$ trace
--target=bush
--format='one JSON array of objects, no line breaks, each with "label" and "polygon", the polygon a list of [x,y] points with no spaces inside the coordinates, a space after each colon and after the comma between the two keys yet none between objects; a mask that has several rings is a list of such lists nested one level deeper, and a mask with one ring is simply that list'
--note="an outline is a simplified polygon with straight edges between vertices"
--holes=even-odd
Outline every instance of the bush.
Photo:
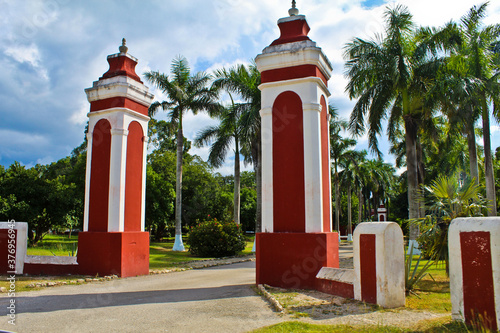
[{"label": "bush", "polygon": [[234,255],[241,251],[245,248],[245,241],[240,226],[233,222],[220,222],[216,219],[212,219],[200,223],[196,226],[191,228],[186,241],[190,248],[190,251],[193,255],[203,257],[221,257]]}]

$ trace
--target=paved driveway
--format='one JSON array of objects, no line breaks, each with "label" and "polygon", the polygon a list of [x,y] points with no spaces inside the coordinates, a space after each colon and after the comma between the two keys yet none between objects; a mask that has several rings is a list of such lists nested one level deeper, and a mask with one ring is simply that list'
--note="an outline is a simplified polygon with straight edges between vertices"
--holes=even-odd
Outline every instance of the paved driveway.
[{"label": "paved driveway", "polygon": [[0,329],[18,332],[246,332],[253,329],[277,323],[283,320],[251,289],[255,282],[255,261],[230,265],[158,275],[121,279],[103,282],[96,282],[83,285],[69,285],[32,292],[18,293],[16,300],[17,321],[15,327],[7,323],[7,308],[9,300],[4,294],[0,299]]}]

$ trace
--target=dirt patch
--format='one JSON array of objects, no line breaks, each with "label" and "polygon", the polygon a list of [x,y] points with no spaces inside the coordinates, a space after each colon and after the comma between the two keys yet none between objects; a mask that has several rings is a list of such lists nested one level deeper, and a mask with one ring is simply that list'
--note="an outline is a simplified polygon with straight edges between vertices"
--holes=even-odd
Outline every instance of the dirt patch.
[{"label": "dirt patch", "polygon": [[349,257],[345,258],[340,258],[339,261],[339,268],[353,269],[354,265],[353,264],[353,257]]},{"label": "dirt patch", "polygon": [[436,313],[425,311],[419,311],[402,308],[394,309],[384,309],[376,305],[368,304],[356,300],[348,299],[312,290],[290,290],[266,286],[267,289],[285,309],[284,315],[290,318],[317,324],[335,324],[358,325],[392,326],[403,328],[408,328],[415,327],[419,322],[441,318],[450,316],[450,314]]},{"label": "dirt patch", "polygon": [[379,306],[372,305],[357,301],[312,290],[289,290],[265,286],[267,289],[285,309],[285,313],[294,317],[305,317],[312,318],[316,320],[330,319],[334,317],[355,314],[361,314],[376,311]]}]

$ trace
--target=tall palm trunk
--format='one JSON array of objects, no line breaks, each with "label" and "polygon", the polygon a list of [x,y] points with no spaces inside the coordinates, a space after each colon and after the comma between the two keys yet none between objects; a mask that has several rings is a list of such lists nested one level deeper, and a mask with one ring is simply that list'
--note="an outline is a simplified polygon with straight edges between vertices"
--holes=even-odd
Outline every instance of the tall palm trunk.
[{"label": "tall palm trunk", "polygon": [[340,237],[340,197],[339,180],[337,168],[337,162],[335,162],[335,177],[334,175],[335,183],[335,227]]},{"label": "tall palm trunk", "polygon": [[483,133],[484,150],[485,160],[485,170],[486,190],[486,194],[488,201],[489,216],[497,216],[496,201],[495,184],[493,172],[492,159],[491,152],[490,129],[489,110],[487,105],[485,96],[483,94],[482,103],[482,111]]},{"label": "tall palm trunk", "polygon": [[360,187],[358,190],[358,224],[362,222],[362,218],[363,202],[362,188]]},{"label": "tall palm trunk", "polygon": [[479,181],[478,162],[476,147],[475,132],[474,123],[473,121],[469,121],[466,126],[467,136],[468,150],[469,154],[470,174],[471,179],[475,179],[476,184],[479,185]]},{"label": "tall palm trunk", "polygon": [[[416,146],[416,139],[417,135],[416,130],[416,126],[410,116],[406,116],[405,119],[406,160],[407,164],[408,197],[409,215],[409,219],[415,219],[419,217],[419,212],[418,193],[417,189],[418,183],[418,176]],[[410,224],[410,241],[418,239],[419,234],[419,227],[415,224]]]},{"label": "tall palm trunk", "polygon": [[352,193],[351,188],[351,183],[349,182],[347,186],[347,194],[348,214],[348,231],[347,229],[348,236],[348,240],[352,240],[352,206],[351,197]]},{"label": "tall palm trunk", "polygon": [[[417,140],[417,145],[416,143],[417,149],[417,190],[423,186],[424,185],[425,173],[425,166],[423,160],[423,149],[420,140]],[[419,216],[420,218],[424,218],[426,214],[426,210],[424,201],[419,199],[417,200],[419,207]]]},{"label": "tall palm trunk", "polygon": [[180,113],[179,118],[179,125],[177,135],[177,149],[176,172],[176,196],[175,219],[175,241],[173,246],[172,251],[183,251],[185,250],[182,239],[182,173],[183,151],[183,141],[182,120],[182,116]]},{"label": "tall palm trunk", "polygon": [[469,157],[470,171],[470,175],[471,179],[475,179],[476,184],[479,185],[478,159],[477,156],[476,143],[475,138],[474,127],[472,123],[469,126],[473,128],[468,129],[467,134],[467,138]]},{"label": "tall palm trunk", "polygon": [[364,215],[365,220],[369,221],[371,216],[371,212],[370,201],[369,199],[370,195],[369,190],[365,189],[364,193],[363,194]]},{"label": "tall palm trunk", "polygon": [[239,138],[235,137],[235,154],[234,177],[234,220],[236,224],[240,224],[240,159],[239,144],[238,139]]}]

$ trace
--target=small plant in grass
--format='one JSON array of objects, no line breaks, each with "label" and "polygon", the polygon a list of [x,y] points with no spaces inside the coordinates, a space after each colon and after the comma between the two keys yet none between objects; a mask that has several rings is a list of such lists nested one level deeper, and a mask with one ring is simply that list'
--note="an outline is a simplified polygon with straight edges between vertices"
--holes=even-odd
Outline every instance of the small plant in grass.
[{"label": "small plant in grass", "polygon": [[486,201],[481,195],[481,188],[476,183],[474,179],[462,184],[457,176],[449,177],[443,176],[432,182],[432,184],[423,188],[423,193],[427,199],[428,214],[424,217],[413,221],[410,223],[417,223],[422,231],[418,241],[425,258],[432,258],[436,261],[444,260],[447,274],[449,272],[448,249],[448,230],[451,223],[455,218],[459,217],[482,216],[486,209]]},{"label": "small plant in grass", "polygon": [[245,249],[245,241],[240,226],[233,222],[220,222],[215,219],[211,219],[200,223],[196,226],[191,228],[188,235],[186,243],[190,246],[189,250],[194,256],[211,257],[221,257],[234,255]]},{"label": "small plant in grass", "polygon": [[[432,264],[432,260],[429,260],[424,266],[420,267],[422,257],[422,253],[419,257],[412,270],[413,258],[413,243],[410,248],[409,255],[406,260],[405,265],[405,290],[407,297],[411,293],[416,295],[414,291],[416,284],[424,278],[428,274],[427,271]],[[432,278],[430,274],[428,275]]]}]

